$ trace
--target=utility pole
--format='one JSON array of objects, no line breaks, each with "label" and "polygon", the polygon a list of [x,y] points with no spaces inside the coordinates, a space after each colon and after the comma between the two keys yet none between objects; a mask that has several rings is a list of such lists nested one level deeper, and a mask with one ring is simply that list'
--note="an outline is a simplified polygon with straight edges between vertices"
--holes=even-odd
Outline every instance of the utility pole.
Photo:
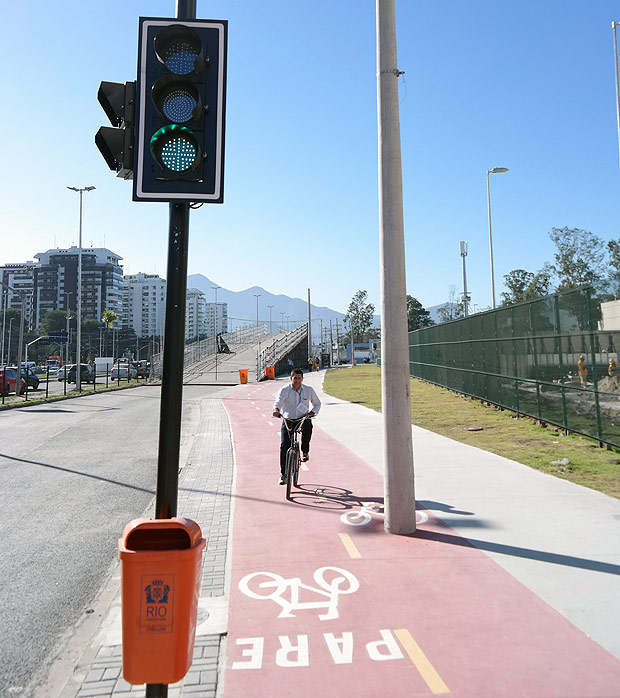
[{"label": "utility pole", "polygon": [[463,288],[463,296],[464,316],[467,317],[469,313],[469,297],[467,288],[466,269],[466,263],[465,259],[467,255],[468,246],[466,241],[460,241],[460,252],[462,259]]},{"label": "utility pole", "polygon": [[308,287],[308,347],[308,358],[313,357],[312,349],[311,328],[311,307],[310,294],[310,290]]},{"label": "utility pole", "polygon": [[397,66],[395,14],[395,0],[377,0],[376,8],[377,20],[378,141],[379,149],[379,203],[381,270],[382,403],[385,506],[385,531],[396,534],[407,534],[415,531],[415,503],[407,322],[406,311],[406,287],[400,134],[398,94],[398,78],[402,73]]}]

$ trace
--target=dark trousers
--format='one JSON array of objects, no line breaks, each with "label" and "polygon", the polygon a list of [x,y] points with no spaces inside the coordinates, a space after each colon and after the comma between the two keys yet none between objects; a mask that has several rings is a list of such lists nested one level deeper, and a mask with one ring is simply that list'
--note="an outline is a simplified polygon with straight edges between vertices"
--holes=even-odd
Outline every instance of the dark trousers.
[{"label": "dark trousers", "polygon": [[[280,464],[281,475],[284,476],[286,463],[286,453],[291,444],[289,433],[283,420],[281,428]],[[301,436],[301,451],[307,453],[309,449],[312,431],[312,423],[311,419],[306,419],[302,427]],[[289,425],[292,425],[289,419]]]}]

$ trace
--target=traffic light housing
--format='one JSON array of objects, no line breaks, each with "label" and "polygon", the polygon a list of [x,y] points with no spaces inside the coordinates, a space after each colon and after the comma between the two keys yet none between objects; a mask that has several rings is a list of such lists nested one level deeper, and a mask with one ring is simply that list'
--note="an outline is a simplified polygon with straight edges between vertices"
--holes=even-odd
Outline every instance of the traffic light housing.
[{"label": "traffic light housing", "polygon": [[95,142],[110,169],[117,172],[117,176],[126,179],[132,179],[134,154],[133,153],[136,81],[123,84],[103,81],[100,85],[98,92],[98,99],[114,128],[110,127],[101,127],[95,136]]},{"label": "traffic light housing", "polygon": [[138,62],[137,101],[133,201],[152,201],[223,203],[223,194],[226,70],[228,26],[226,20],[189,20],[154,18],[140,18]]}]

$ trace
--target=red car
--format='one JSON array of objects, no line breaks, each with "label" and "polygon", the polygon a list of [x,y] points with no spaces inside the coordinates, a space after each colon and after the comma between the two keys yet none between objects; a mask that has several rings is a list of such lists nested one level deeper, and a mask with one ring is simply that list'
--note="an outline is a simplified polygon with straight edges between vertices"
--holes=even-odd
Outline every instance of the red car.
[{"label": "red car", "polygon": [[[5,396],[12,392],[16,392],[17,373],[16,369],[8,368],[0,368],[0,392]],[[23,377],[20,377],[20,385],[19,394],[25,393],[25,381]]]}]

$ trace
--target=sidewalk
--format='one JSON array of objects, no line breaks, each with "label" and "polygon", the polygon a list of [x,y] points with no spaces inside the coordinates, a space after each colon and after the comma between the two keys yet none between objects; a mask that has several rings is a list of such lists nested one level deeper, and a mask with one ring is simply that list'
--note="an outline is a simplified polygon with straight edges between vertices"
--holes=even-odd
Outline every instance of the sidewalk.
[{"label": "sidewalk", "polygon": [[[179,515],[196,519],[208,540],[204,561],[194,665],[183,681],[169,689],[169,696],[223,696],[230,698],[277,696],[370,696],[381,690],[387,696],[555,696],[559,698],[620,697],[620,570],[619,501],[420,429],[413,427],[419,526],[415,536],[389,536],[382,531],[381,415],[320,393],[324,405],[316,422],[310,457],[293,502],[287,502],[278,480],[279,421],[270,418],[274,392],[284,383],[272,381],[233,388],[222,400],[202,400],[199,430],[180,482]],[[144,695],[144,686],[128,686],[120,676],[120,603],[114,578],[108,595],[115,599],[61,694],[61,698]],[[319,391],[324,373],[305,374],[305,381]]]}]

